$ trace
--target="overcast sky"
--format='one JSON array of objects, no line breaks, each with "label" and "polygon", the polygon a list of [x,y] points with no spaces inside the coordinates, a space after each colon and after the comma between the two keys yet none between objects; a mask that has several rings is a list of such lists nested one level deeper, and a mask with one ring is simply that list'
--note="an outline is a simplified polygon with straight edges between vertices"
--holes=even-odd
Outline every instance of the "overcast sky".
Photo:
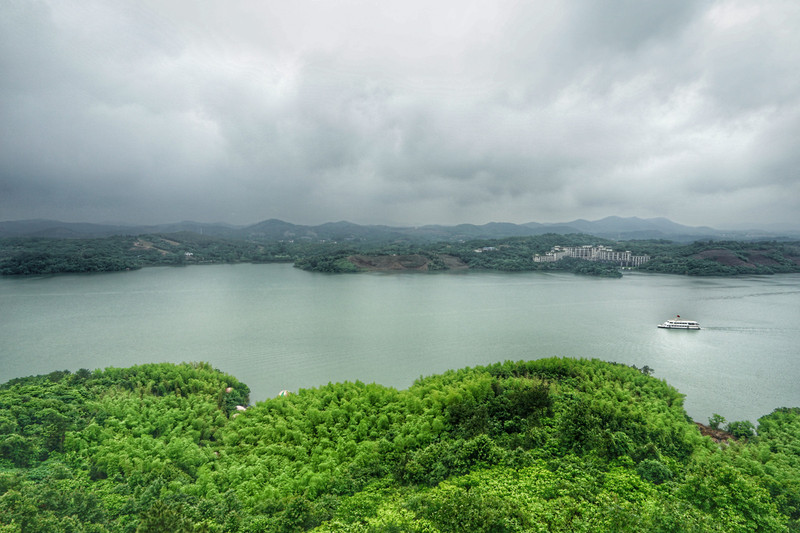
[{"label": "overcast sky", "polygon": [[487,1],[391,1],[5,0],[0,3],[0,220],[39,218],[94,222],[155,223],[189,220],[249,224],[273,217],[305,225],[341,220],[398,225],[589,220],[610,216],[667,217],[679,223],[727,228],[775,223],[800,224],[800,3],[796,1]]}]

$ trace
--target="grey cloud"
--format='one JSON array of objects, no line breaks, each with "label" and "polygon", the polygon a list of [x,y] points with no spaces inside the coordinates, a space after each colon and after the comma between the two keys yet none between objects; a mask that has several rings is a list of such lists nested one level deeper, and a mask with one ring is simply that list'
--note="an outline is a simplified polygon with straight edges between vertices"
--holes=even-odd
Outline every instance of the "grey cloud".
[{"label": "grey cloud", "polygon": [[307,4],[239,1],[202,5],[184,1],[64,2],[8,2],[0,5],[0,113],[6,126],[0,133],[0,219],[52,215],[63,218],[155,222],[188,218],[248,223],[275,216],[303,224],[348,219],[358,222],[415,224],[589,218],[611,215],[666,216],[682,223],[720,225],[743,218],[787,223],[798,219],[798,186],[796,145],[800,123],[800,80],[796,71],[800,14],[791,2],[771,4],[768,9],[744,2],[628,2],[610,7],[602,2],[511,4],[488,2]]},{"label": "grey cloud", "polygon": [[618,49],[625,51],[635,50],[648,43],[672,39],[682,32],[691,19],[701,8],[700,3],[689,1],[676,1],[667,3],[656,0],[644,1],[628,0],[612,4],[596,0],[573,5],[573,15],[576,21],[576,35],[583,39],[588,47],[596,47]]}]

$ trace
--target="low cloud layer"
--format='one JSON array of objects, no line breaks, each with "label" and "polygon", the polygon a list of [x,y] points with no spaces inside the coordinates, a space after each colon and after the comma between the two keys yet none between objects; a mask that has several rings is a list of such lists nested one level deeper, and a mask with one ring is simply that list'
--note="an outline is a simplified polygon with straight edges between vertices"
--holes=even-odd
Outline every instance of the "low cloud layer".
[{"label": "low cloud layer", "polygon": [[70,221],[167,222],[187,219],[245,224],[273,217],[307,225],[337,220],[393,224],[559,221],[612,215],[669,218],[685,224],[725,227],[800,223],[800,5],[796,2],[532,2],[269,2],[237,0],[211,3],[165,0],[127,2],[12,0],[0,5],[0,219],[53,218]]}]

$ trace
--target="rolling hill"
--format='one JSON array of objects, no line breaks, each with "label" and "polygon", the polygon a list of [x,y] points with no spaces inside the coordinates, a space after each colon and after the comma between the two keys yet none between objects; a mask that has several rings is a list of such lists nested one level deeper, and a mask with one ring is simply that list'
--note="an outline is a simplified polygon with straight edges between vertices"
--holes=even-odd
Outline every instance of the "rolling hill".
[{"label": "rolling hill", "polygon": [[417,242],[453,241],[487,238],[521,237],[551,233],[561,234],[582,233],[613,240],[664,239],[680,242],[691,242],[697,240],[755,240],[800,237],[800,230],[779,232],[762,230],[736,231],[724,231],[705,226],[696,227],[679,224],[665,218],[611,217],[590,221],[582,219],[561,223],[546,223],[531,222],[524,224],[493,222],[481,225],[461,224],[453,226],[439,225],[428,225],[409,227],[396,227],[381,225],[361,225],[344,221],[332,222],[314,226],[296,224],[276,219],[269,219],[250,225],[238,226],[222,223],[204,223],[188,221],[167,224],[133,225],[77,223],[38,219],[0,222],[0,237],[90,238],[117,235],[134,235],[188,231],[203,235],[266,242],[297,239],[372,242],[379,243],[396,241]]}]

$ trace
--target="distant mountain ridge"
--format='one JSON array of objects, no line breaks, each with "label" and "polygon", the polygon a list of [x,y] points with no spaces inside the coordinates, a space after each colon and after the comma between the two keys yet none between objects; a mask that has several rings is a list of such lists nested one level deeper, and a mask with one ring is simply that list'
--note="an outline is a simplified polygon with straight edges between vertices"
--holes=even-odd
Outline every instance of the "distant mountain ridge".
[{"label": "distant mountain ridge", "polygon": [[187,231],[214,237],[263,241],[290,240],[298,239],[373,242],[410,241],[440,241],[519,237],[554,233],[559,234],[582,233],[613,240],[664,239],[681,242],[712,239],[756,240],[800,237],[800,229],[787,231],[747,230],[726,231],[704,226],[686,226],[664,218],[649,218],[610,216],[596,221],[582,219],[561,223],[545,223],[531,222],[524,224],[493,222],[481,225],[461,224],[453,226],[431,225],[412,227],[397,227],[381,225],[359,225],[345,221],[331,222],[314,226],[300,225],[276,219],[269,219],[250,225],[238,226],[222,223],[204,223],[189,221],[151,225],[125,225],[63,222],[39,219],[0,222],[0,237],[90,238],[117,235],[136,235],[158,233],[173,233]]}]

